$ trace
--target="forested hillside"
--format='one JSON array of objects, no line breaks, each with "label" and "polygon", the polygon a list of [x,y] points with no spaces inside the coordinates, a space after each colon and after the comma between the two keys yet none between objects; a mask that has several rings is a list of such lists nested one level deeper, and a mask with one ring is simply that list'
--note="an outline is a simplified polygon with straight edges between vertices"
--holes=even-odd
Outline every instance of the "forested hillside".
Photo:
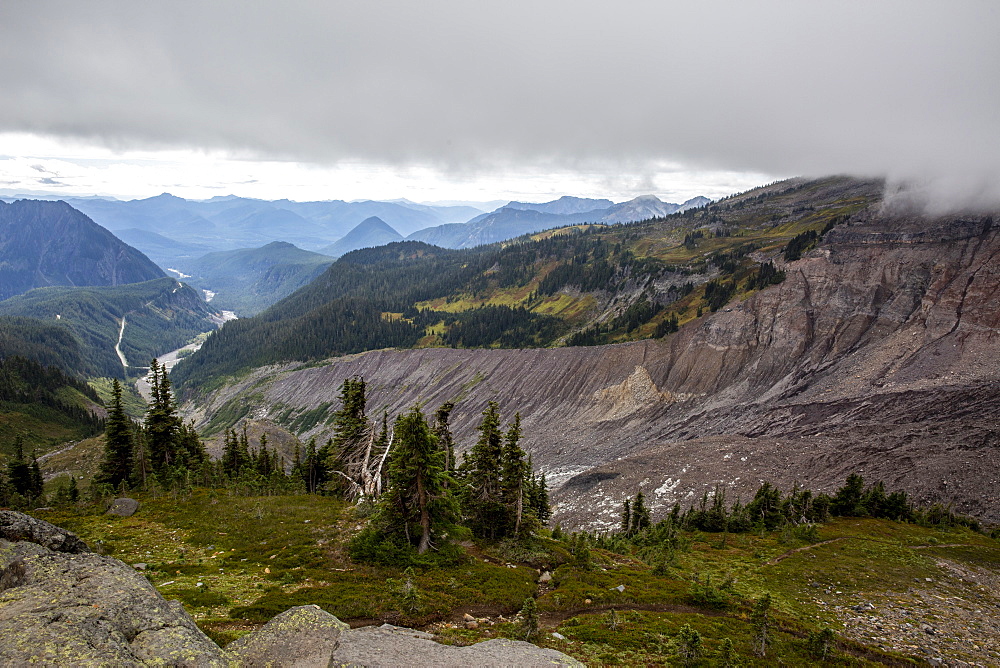
[{"label": "forested hillside", "polygon": [[15,443],[20,442],[25,451],[62,442],[68,439],[92,436],[103,430],[103,420],[95,413],[100,403],[96,392],[84,382],[70,377],[54,366],[45,366],[19,356],[5,356],[0,359],[0,455],[15,455]]},{"label": "forested hillside", "polygon": [[726,199],[706,207],[628,225],[577,225],[470,250],[446,250],[418,242],[403,242],[347,254],[309,285],[254,318],[227,323],[200,351],[174,369],[176,382],[189,387],[254,366],[289,360],[304,361],[386,347],[527,347],[600,344],[666,336],[685,323],[784,278],[781,266],[790,242],[800,253],[827,231],[881,196],[881,185],[842,177],[815,181],[795,180]]},{"label": "forested hillside", "polygon": [[177,263],[177,267],[189,276],[184,277],[184,281],[199,289],[211,291],[211,306],[216,309],[234,311],[240,318],[255,314],[310,282],[335,260],[331,257],[300,249],[289,243],[276,241],[259,248],[250,248],[209,253],[193,260]]},{"label": "forested hillside", "polygon": [[[40,288],[0,303],[0,316],[14,316],[0,319],[0,335],[16,342],[12,351],[44,363],[54,363],[87,376],[123,377],[125,372],[115,348],[121,334],[121,350],[132,367],[145,367],[154,356],[181,346],[197,334],[214,329],[216,316],[193,289],[172,279],[165,277],[147,282],[114,287],[69,288],[65,287]],[[123,317],[126,323],[122,334]]]},{"label": "forested hillside", "polygon": [[19,356],[36,362],[45,366],[55,366],[67,372],[81,377],[93,374],[95,370],[85,354],[80,341],[66,324],[59,321],[51,322],[29,317],[7,316],[0,316],[0,350],[6,356]]}]

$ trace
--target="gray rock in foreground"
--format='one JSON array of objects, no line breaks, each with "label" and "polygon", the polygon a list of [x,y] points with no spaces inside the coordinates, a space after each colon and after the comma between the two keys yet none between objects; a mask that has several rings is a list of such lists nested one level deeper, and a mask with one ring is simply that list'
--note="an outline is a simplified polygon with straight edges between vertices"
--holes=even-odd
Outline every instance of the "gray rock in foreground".
[{"label": "gray rock in foreground", "polygon": [[342,635],[350,627],[314,604],[292,608],[276,616],[259,629],[230,643],[226,649],[241,666],[251,667],[262,666],[330,666]]},{"label": "gray rock in foreground", "polygon": [[239,665],[249,667],[267,666],[324,667],[331,665],[346,666],[392,666],[409,665],[432,666],[581,666],[579,662],[558,651],[540,648],[529,643],[502,639],[492,640],[465,647],[446,646],[433,641],[430,634],[387,624],[351,630],[345,623],[314,605],[293,608],[277,616],[260,629],[229,644],[225,649]]},{"label": "gray rock in foreground", "polygon": [[399,666],[404,665],[441,666],[583,666],[580,662],[556,650],[541,648],[526,642],[503,639],[494,639],[463,647],[442,645],[426,638],[419,632],[386,624],[380,627],[364,627],[343,633],[340,637],[338,647],[332,656],[333,665],[362,666]]},{"label": "gray rock in foreground", "polygon": [[277,616],[260,629],[229,644],[225,649],[240,665],[249,667],[266,666],[325,667],[329,665],[348,666],[399,666],[404,665],[441,666],[582,666],[576,660],[555,650],[541,648],[526,642],[496,639],[465,647],[447,646],[433,641],[430,634],[387,624],[351,630],[347,625],[318,607],[310,605],[293,608]]},{"label": "gray rock in foreground", "polygon": [[[17,573],[17,577],[2,578],[8,583],[0,594],[0,665],[44,664],[49,665],[111,665],[228,666],[226,654],[198,628],[181,606],[168,603],[143,576],[119,560],[91,553],[77,537],[50,524],[4,510],[0,516],[0,570]],[[73,548],[64,553],[55,549]]]}]

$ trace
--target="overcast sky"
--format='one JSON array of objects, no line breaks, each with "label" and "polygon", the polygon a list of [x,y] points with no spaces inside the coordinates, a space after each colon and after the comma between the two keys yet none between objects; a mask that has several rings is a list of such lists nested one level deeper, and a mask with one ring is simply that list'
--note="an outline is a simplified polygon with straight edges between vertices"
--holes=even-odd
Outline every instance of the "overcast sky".
[{"label": "overcast sky", "polygon": [[0,3],[0,190],[90,191],[131,197],[170,192],[203,197],[230,192],[272,198],[408,197],[412,199],[485,199],[569,194],[626,198],[649,191],[675,201],[699,194],[716,197],[779,177],[846,173],[917,177],[972,193],[1000,191],[1000,4],[992,0],[935,2],[613,2],[329,2],[51,2],[35,0]]}]

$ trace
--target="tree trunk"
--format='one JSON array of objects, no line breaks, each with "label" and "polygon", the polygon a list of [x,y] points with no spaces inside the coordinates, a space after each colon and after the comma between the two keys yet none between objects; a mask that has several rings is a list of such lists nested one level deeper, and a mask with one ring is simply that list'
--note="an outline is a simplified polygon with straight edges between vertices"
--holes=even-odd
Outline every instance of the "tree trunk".
[{"label": "tree trunk", "polygon": [[523,485],[519,485],[518,489],[518,493],[516,513],[516,518],[514,536],[517,537],[520,535],[520,530],[523,512]]},{"label": "tree trunk", "polygon": [[424,554],[430,547],[430,519],[428,507],[428,501],[424,483],[423,475],[417,475],[417,499],[420,515],[421,536],[418,548],[418,554]]}]

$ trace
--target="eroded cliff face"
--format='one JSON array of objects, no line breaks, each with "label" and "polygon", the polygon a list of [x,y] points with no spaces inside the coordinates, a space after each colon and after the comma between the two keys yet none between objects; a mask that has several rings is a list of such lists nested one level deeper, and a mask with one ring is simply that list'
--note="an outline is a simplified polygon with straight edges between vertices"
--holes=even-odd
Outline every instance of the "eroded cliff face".
[{"label": "eroded cliff face", "polygon": [[[288,425],[296,415],[328,405],[324,417],[337,408],[336,394],[344,378],[360,375],[368,381],[370,413],[398,413],[419,402],[427,411],[448,400],[457,402],[452,421],[460,444],[471,445],[479,413],[490,399],[500,402],[506,416],[521,412],[525,447],[549,475],[558,505],[553,519],[566,525],[613,526],[622,500],[642,488],[655,508],[692,500],[719,483],[746,499],[764,478],[787,487],[796,482],[821,490],[835,489],[852,470],[909,490],[920,500],[945,502],[993,521],[999,520],[1000,370],[996,355],[1000,332],[1000,237],[989,214],[929,219],[886,216],[874,208],[831,230],[820,247],[785,268],[787,280],[690,324],[666,339],[603,347],[536,350],[453,350],[375,351],[308,367],[285,366],[263,369],[187,408],[203,425],[216,411],[250,403],[249,417]],[[324,438],[330,427],[322,419],[299,436]]]}]

